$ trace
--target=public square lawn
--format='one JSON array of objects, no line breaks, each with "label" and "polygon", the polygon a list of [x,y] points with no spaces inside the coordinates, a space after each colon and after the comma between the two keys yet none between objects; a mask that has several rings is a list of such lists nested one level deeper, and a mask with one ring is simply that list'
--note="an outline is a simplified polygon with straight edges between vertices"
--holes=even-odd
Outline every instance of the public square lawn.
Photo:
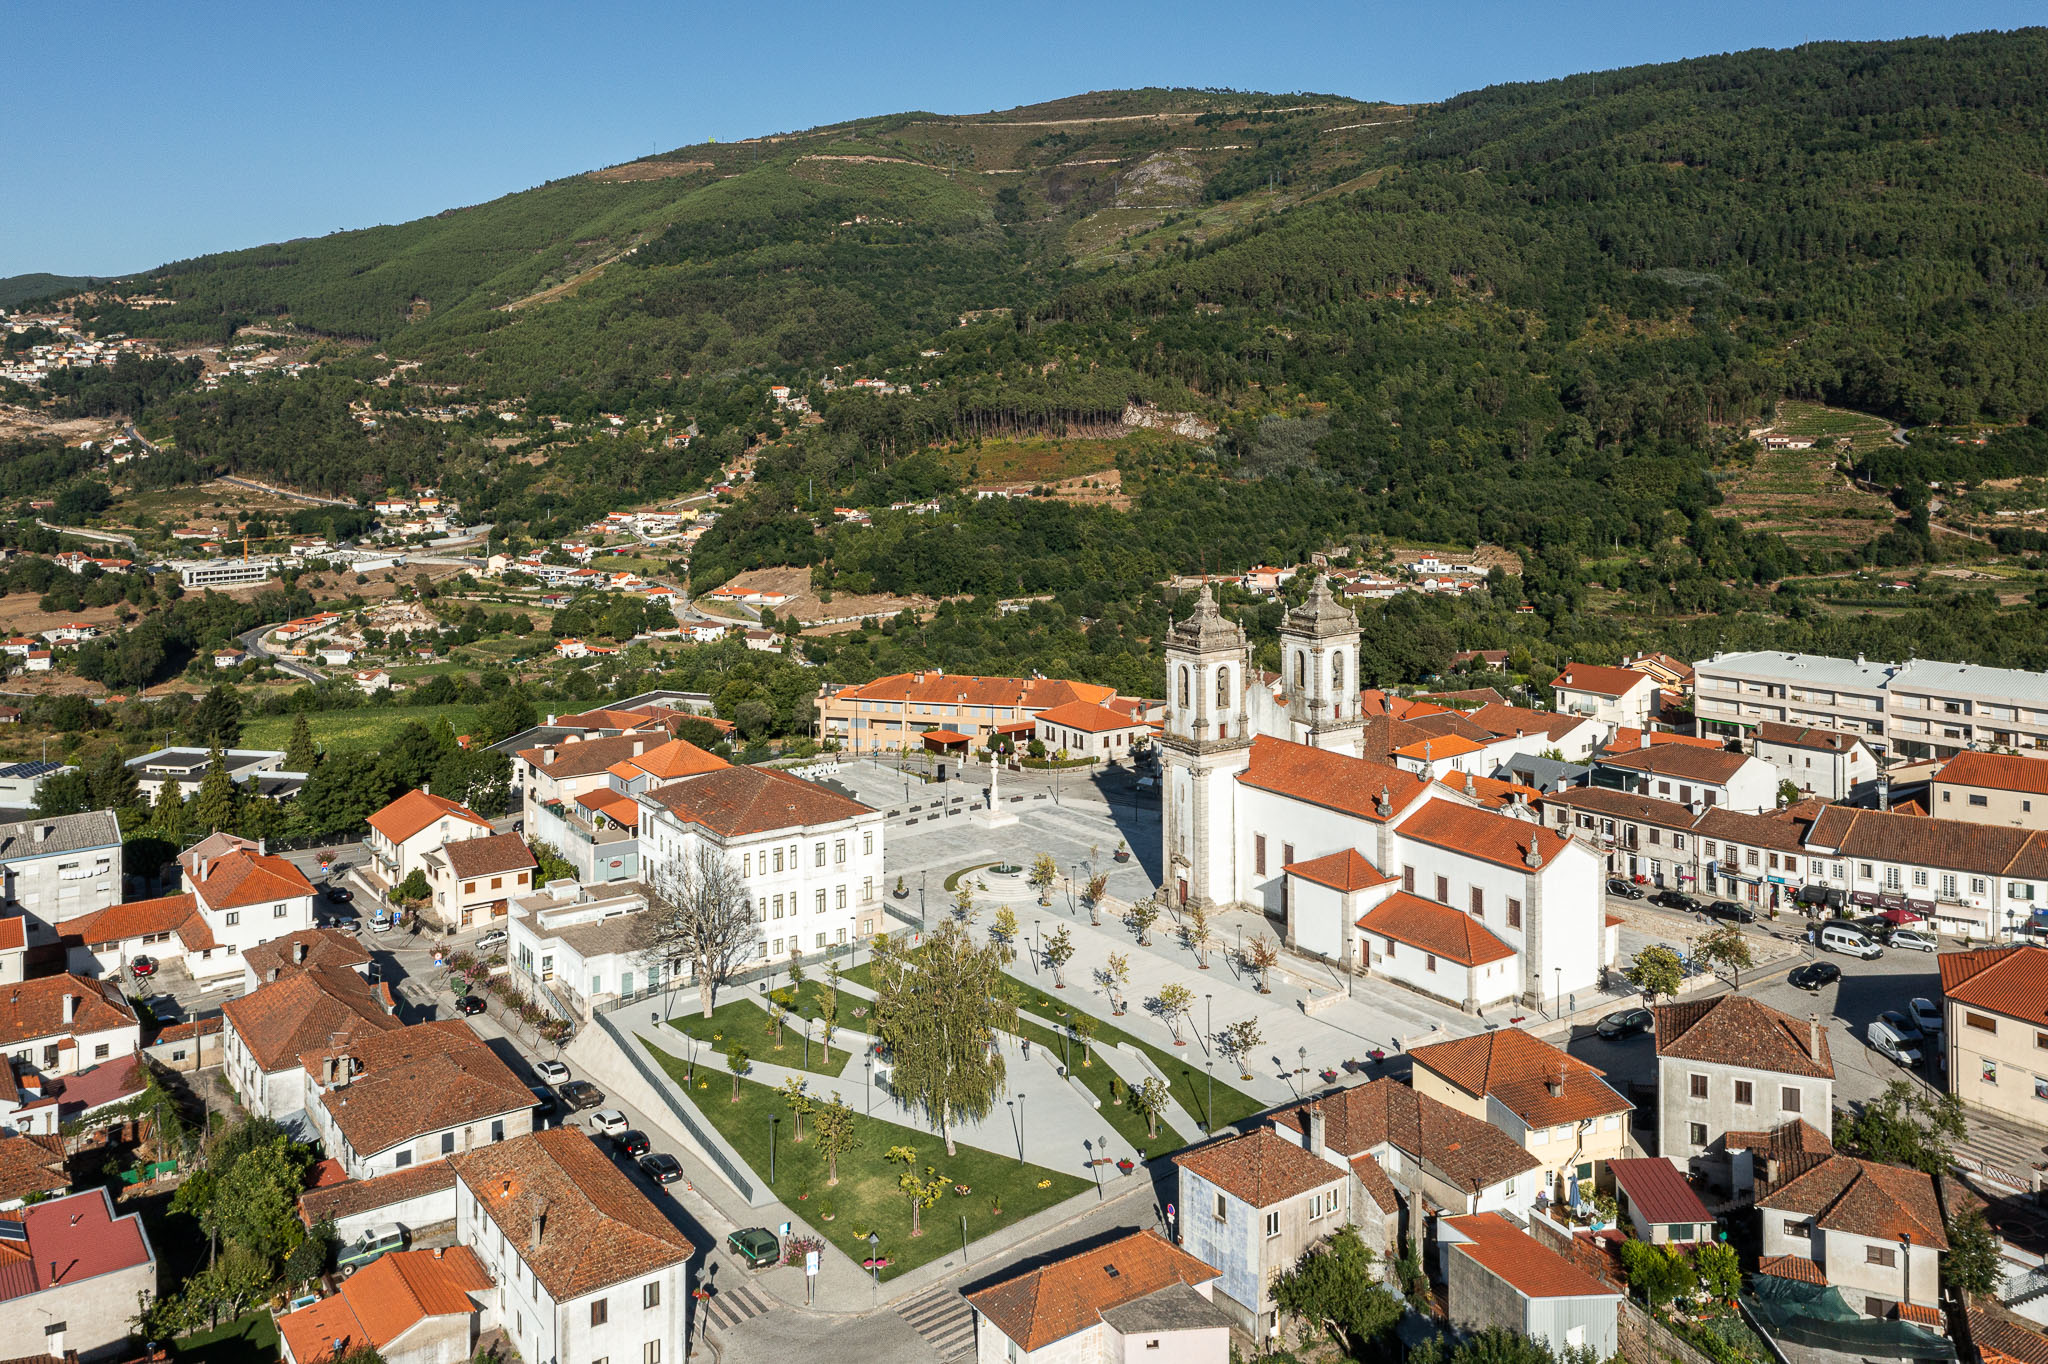
[{"label": "public square lawn", "polygon": [[[750,1060],[835,1077],[841,1075],[851,1054],[839,1045],[827,1049],[819,1038],[822,1030],[814,1027],[807,1060],[801,1022],[793,1018],[783,1026],[781,1050],[775,1048],[775,1032],[768,1011],[745,996],[717,1006],[709,1020],[696,1011],[672,1017],[668,1023],[701,1044],[698,1059],[700,1073],[710,1071],[726,1074],[724,1053],[735,1041],[746,1048]],[[677,996],[679,1003],[695,1000],[695,991],[686,989]],[[849,996],[842,995],[842,1019],[855,1001]],[[808,997],[811,987],[807,981],[805,1003],[816,1006]]]},{"label": "public square lawn", "polygon": [[[964,1215],[970,1242],[1089,1189],[1093,1181],[963,1145],[949,1158],[939,1137],[856,1111],[855,1129],[860,1145],[840,1158],[840,1184],[828,1187],[826,1162],[808,1132],[804,1144],[792,1141],[793,1116],[778,1091],[741,1079],[739,1103],[731,1102],[732,1076],[700,1067],[698,1079],[709,1084],[690,1091],[690,1098],[762,1180],[767,1178],[770,1117],[780,1117],[774,1191],[800,1216],[857,1264],[869,1255],[866,1233],[879,1232],[879,1252],[892,1262],[881,1273],[887,1279],[960,1249],[960,1220]],[[904,1167],[883,1160],[884,1152],[899,1144],[917,1151],[917,1173],[932,1164],[950,1183],[938,1202],[923,1211],[923,1236],[911,1238],[911,1205],[896,1183]],[[649,1045],[648,1052],[679,1085],[688,1083],[685,1063]],[[967,1185],[972,1193],[957,1196],[949,1185]],[[998,1196],[1003,1210],[999,1216],[992,1209]],[[1119,1177],[1111,1166],[1106,1178]]]}]

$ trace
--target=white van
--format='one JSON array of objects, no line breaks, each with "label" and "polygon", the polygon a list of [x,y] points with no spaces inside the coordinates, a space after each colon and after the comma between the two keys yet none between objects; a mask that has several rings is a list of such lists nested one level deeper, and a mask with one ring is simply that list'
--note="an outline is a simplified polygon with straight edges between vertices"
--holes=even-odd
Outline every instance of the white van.
[{"label": "white van", "polygon": [[1845,925],[1824,925],[1818,931],[1818,942],[1822,949],[1868,960],[1882,957],[1884,948],[1853,927]]}]

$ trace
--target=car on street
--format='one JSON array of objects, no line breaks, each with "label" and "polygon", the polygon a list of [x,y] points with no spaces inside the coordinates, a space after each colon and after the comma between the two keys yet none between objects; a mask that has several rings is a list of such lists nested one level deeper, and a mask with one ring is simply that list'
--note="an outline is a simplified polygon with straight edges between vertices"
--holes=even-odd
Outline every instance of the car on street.
[{"label": "car on street", "polygon": [[682,1168],[674,1156],[665,1153],[650,1153],[640,1157],[638,1161],[639,1168],[651,1179],[664,1185],[680,1181],[683,1175]]},{"label": "car on street", "polygon": [[1625,879],[1610,877],[1607,882],[1607,890],[1610,895],[1631,900],[1644,898],[1644,891]]},{"label": "car on street", "polygon": [[1886,940],[1888,946],[1897,950],[1911,950],[1932,953],[1938,951],[1938,944],[1933,935],[1917,930],[1905,928],[1894,929]]},{"label": "car on street", "polygon": [[1596,1025],[1596,1035],[1607,1040],[1618,1040],[1641,1033],[1651,1032],[1654,1020],[1648,1010],[1639,1008],[1613,1012],[1601,1018]]},{"label": "car on street", "polygon": [[571,1072],[565,1064],[556,1060],[544,1060],[536,1063],[535,1072],[542,1080],[548,1083],[558,1085],[570,1079]]},{"label": "car on street", "polygon": [[182,1007],[175,997],[167,995],[154,995],[138,1001],[138,1007],[147,1010],[150,1018],[159,1026],[183,1020]]},{"label": "car on street", "polygon": [[588,1121],[588,1125],[592,1130],[612,1136],[630,1129],[630,1122],[622,1111],[614,1109],[606,1109],[594,1113]]},{"label": "car on street", "polygon": [[1729,922],[1744,924],[1754,922],[1757,916],[1753,910],[1731,901],[1723,900],[1715,900],[1699,912],[1707,916]]},{"label": "car on street", "polygon": [[1650,896],[1650,902],[1658,906],[1683,912],[1696,913],[1703,909],[1701,902],[1682,892],[1675,890],[1664,890]]},{"label": "car on street", "polygon": [[530,1091],[534,1098],[532,1110],[537,1125],[545,1126],[548,1119],[556,1116],[558,1109],[557,1096],[550,1090],[541,1086],[531,1086]]},{"label": "car on street", "polygon": [[326,897],[329,902],[339,904],[351,903],[354,897],[352,891],[342,886],[330,886],[326,891]]},{"label": "car on street", "polygon": [[158,969],[158,961],[152,957],[145,955],[141,955],[134,958],[130,965],[130,970],[133,977],[137,979],[144,979],[154,975]]},{"label": "car on street", "polygon": [[1880,1020],[1870,1024],[1867,1034],[1870,1045],[1895,1063],[1910,1067],[1918,1067],[1922,1058],[1921,1053],[1913,1043],[1899,1034],[1884,1021]]},{"label": "car on street", "polygon": [[726,1237],[727,1247],[750,1267],[756,1268],[773,1265],[780,1259],[780,1244],[775,1234],[765,1228],[756,1227],[736,1230]]},{"label": "car on street", "polygon": [[504,945],[508,940],[508,934],[503,929],[494,929],[486,932],[479,937],[475,945],[480,952]]},{"label": "car on street", "polygon": [[1907,1012],[1899,1010],[1888,1010],[1879,1014],[1877,1021],[1887,1026],[1902,1040],[1910,1044],[1917,1045],[1925,1040],[1916,1022]]},{"label": "car on street", "polygon": [[621,1154],[633,1158],[646,1154],[651,1150],[651,1143],[644,1133],[636,1129],[629,1129],[613,1134],[611,1139],[614,1149]]},{"label": "car on street", "polygon": [[605,1094],[588,1081],[572,1081],[558,1087],[557,1092],[562,1100],[571,1110],[578,1111],[597,1107],[606,1101]]},{"label": "car on street", "polygon": [[388,932],[396,926],[397,920],[396,915],[388,916],[380,914],[372,919],[369,926],[372,932],[380,934]]},{"label": "car on street", "polygon": [[1942,1010],[1927,997],[1914,997],[1908,1006],[1911,1016],[1924,1036],[1941,1032],[1945,1028]]},{"label": "car on street", "polygon": [[1815,961],[1797,968],[1791,972],[1788,978],[1790,984],[1799,989],[1815,992],[1839,980],[1842,974],[1840,967],[1832,962]]},{"label": "car on street", "polygon": [[457,997],[454,1007],[459,1016],[473,1016],[483,1013],[486,1008],[484,997],[476,993],[470,993]]}]

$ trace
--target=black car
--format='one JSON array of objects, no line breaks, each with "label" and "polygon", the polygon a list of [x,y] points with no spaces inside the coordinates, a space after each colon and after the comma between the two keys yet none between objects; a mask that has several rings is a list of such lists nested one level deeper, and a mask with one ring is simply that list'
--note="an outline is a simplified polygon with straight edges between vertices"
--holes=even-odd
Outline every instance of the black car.
[{"label": "black car", "polygon": [[1697,913],[1703,909],[1702,903],[1682,892],[1674,890],[1663,890],[1650,897],[1650,903],[1682,912]]},{"label": "black car", "polygon": [[331,903],[344,904],[351,903],[353,899],[353,892],[344,886],[330,886],[326,892],[326,897]]},{"label": "black car", "polygon": [[650,1153],[640,1157],[638,1161],[639,1168],[651,1179],[665,1185],[680,1181],[684,1173],[679,1163],[673,1156],[666,1153]]},{"label": "black car", "polygon": [[606,1101],[605,1094],[590,1082],[577,1080],[568,1082],[560,1086],[557,1092],[562,1101],[574,1112],[597,1107]]},{"label": "black car", "polygon": [[647,1154],[651,1148],[651,1143],[644,1133],[636,1129],[628,1129],[613,1135],[611,1139],[615,1150],[625,1156],[635,1158]]},{"label": "black car", "polygon": [[558,1110],[557,1096],[544,1086],[532,1086],[529,1091],[534,1097],[532,1110],[536,1123],[542,1126],[546,1125],[547,1120],[555,1116]]},{"label": "black car", "polygon": [[472,1016],[483,1013],[486,1006],[482,995],[472,993],[458,997],[455,1002],[455,1009],[458,1014],[464,1016]]},{"label": "black car", "polygon": [[1610,895],[1628,899],[1644,899],[1644,892],[1631,882],[1620,878],[1608,878],[1607,889]]},{"label": "black car", "polygon": [[1614,1012],[1602,1017],[1596,1025],[1596,1035],[1607,1040],[1620,1040],[1637,1034],[1651,1032],[1653,1024],[1652,1016],[1648,1010],[1639,1008]]},{"label": "black car", "polygon": [[1842,974],[1840,967],[1831,962],[1815,961],[1801,966],[1790,973],[1788,980],[1795,988],[1815,992],[1839,980]]},{"label": "black car", "polygon": [[1754,922],[1757,916],[1753,910],[1731,901],[1717,900],[1697,911],[1707,916],[1730,922],[1744,924]]}]

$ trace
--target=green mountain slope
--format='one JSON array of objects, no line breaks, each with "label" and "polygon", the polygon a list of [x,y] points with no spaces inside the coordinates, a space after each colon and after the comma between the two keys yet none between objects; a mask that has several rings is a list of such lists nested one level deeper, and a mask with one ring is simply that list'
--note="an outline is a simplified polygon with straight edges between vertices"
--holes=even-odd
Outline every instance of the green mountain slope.
[{"label": "green mountain slope", "polygon": [[12,308],[23,303],[65,294],[89,286],[95,282],[92,278],[64,276],[45,273],[31,273],[0,278],[0,308]]}]

